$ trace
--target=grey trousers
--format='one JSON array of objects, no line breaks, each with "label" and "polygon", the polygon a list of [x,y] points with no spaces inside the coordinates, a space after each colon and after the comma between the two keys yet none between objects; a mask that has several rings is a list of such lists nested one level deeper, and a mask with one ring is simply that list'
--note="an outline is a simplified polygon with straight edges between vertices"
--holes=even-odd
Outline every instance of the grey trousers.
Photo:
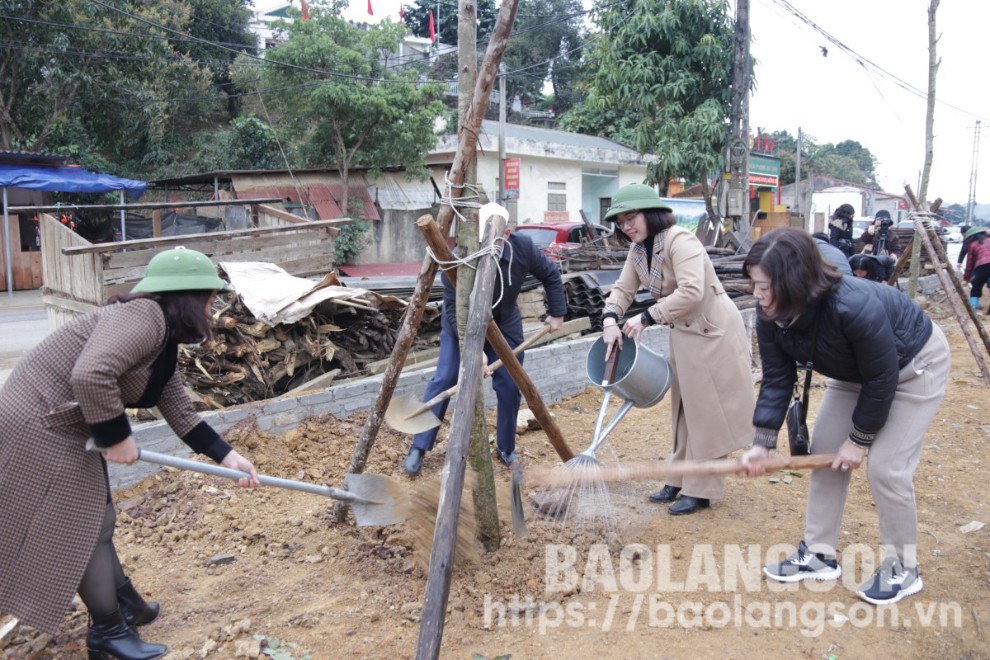
[{"label": "grey trousers", "polygon": [[[885,556],[895,555],[906,568],[917,566],[917,515],[913,477],[919,461],[925,433],[943,398],[948,378],[951,357],[948,343],[939,326],[934,324],[932,336],[915,358],[901,370],[897,388],[886,424],[877,435],[866,462],[866,472],[879,518],[880,538]],[[834,554],[838,544],[840,526],[850,480],[856,471],[842,472],[825,469],[814,470],[810,480],[806,519],[805,541],[813,551]],[[861,385],[830,379],[812,432],[812,454],[836,453],[854,428],[851,417],[857,402]]]}]

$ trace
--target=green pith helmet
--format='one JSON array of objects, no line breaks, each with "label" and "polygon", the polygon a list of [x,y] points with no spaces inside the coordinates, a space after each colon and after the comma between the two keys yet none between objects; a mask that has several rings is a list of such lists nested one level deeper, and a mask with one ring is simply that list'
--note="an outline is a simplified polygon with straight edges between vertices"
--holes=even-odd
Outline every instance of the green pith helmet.
[{"label": "green pith helmet", "polygon": [[634,210],[661,209],[673,212],[669,205],[662,201],[655,189],[645,184],[633,183],[620,188],[615,194],[612,199],[611,205],[607,210],[603,220],[607,220],[626,212]]},{"label": "green pith helmet", "polygon": [[158,253],[150,260],[144,278],[133,287],[132,293],[157,293],[175,291],[205,290],[224,291],[231,290],[228,284],[217,275],[216,268],[207,256],[197,251],[180,247]]},{"label": "green pith helmet", "polygon": [[964,236],[964,240],[969,238],[977,234],[982,232],[986,232],[990,233],[989,229],[985,227],[973,227],[968,229]]}]

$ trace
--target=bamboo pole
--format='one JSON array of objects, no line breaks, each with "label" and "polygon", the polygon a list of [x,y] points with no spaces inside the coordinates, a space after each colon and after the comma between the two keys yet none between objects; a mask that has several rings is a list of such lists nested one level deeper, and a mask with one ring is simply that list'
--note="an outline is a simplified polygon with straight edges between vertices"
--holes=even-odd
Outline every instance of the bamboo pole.
[{"label": "bamboo pole", "polygon": [[[546,434],[549,441],[564,463],[575,456],[567,444],[540,395],[539,391],[513,353],[511,348],[504,338],[497,324],[492,320],[486,329],[486,337],[525,397],[530,408]],[[428,216],[424,216],[417,223],[423,236],[434,253],[440,260],[451,261],[454,257],[436,226]],[[457,279],[456,270],[451,270],[446,275],[456,287]]]},{"label": "bamboo pole", "polygon": [[[406,358],[418,330],[436,271],[437,265],[428,254],[424,259],[421,272],[405,315],[393,350],[392,361],[383,374],[382,385],[364,426],[348,467],[348,473],[362,473],[384,418],[384,412],[390,401]],[[497,74],[499,64],[505,51],[518,6],[519,0],[508,0],[502,3],[475,86],[472,104],[459,131],[457,150],[448,176],[451,183],[451,197],[459,197],[468,163],[476,157],[477,140]],[[448,235],[454,212],[452,204],[441,204],[438,216],[438,224],[443,235]],[[336,522],[343,522],[346,514],[346,504],[336,503],[333,514]]]},{"label": "bamboo pole", "polygon": [[[451,431],[446,452],[446,462],[441,477],[439,502],[417,648],[416,658],[438,658],[442,638],[450,586],[457,535],[457,527],[475,407],[479,391],[478,387],[464,387],[454,403]],[[479,265],[474,288],[471,295],[468,322],[463,343],[458,382],[469,384],[477,382],[481,375],[485,328],[491,319],[491,303],[498,263],[494,259],[484,258]],[[504,233],[505,219],[494,215],[483,234],[482,245],[491,246],[494,238]]]},{"label": "bamboo pole", "polygon": [[[990,371],[969,328],[965,322],[966,314],[963,310],[968,311],[984,342],[985,347],[990,354],[990,339],[974,311],[967,302],[965,294],[959,281],[955,278],[955,284],[951,281],[950,276],[954,278],[955,273],[948,264],[945,252],[933,229],[919,217],[915,217],[916,235],[920,237],[934,263],[936,274],[944,290],[986,384],[990,387]],[[918,204],[909,186],[904,186],[914,207],[918,209]]]}]

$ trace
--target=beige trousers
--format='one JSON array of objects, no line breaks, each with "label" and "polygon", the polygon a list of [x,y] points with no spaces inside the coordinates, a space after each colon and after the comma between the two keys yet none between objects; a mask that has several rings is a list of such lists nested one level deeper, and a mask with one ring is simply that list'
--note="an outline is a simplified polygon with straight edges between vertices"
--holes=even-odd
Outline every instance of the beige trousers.
[{"label": "beige trousers", "polygon": [[[671,476],[664,479],[665,484],[681,488],[681,495],[713,500],[721,498],[724,491],[725,475],[719,474],[717,475],[705,475]],[[685,440],[688,436],[686,420],[683,410],[678,416],[678,427],[675,434],[674,448],[669,458],[670,462],[689,460],[712,460],[710,455],[698,456],[692,450],[692,444]]]},{"label": "beige trousers", "polygon": [[[894,555],[908,568],[917,566],[917,516],[913,476],[919,462],[924,436],[943,399],[949,374],[951,357],[948,342],[938,325],[933,324],[932,336],[915,358],[901,370],[897,388],[886,424],[877,435],[866,462],[866,476],[870,485],[879,518],[880,538],[885,556]],[[814,470],[810,480],[805,541],[813,551],[834,554],[838,544],[840,526],[850,480],[857,470],[844,473],[827,469]],[[851,419],[862,386],[858,384],[830,379],[812,432],[812,454],[836,453],[854,428]]]}]

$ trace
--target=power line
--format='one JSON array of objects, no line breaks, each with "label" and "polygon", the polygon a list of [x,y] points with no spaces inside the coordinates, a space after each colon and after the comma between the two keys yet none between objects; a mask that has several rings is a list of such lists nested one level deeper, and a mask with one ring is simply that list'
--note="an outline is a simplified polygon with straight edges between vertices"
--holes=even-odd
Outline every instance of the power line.
[{"label": "power line", "polygon": [[[919,89],[873,62],[834,36],[796,8],[787,0],[772,0],[784,9],[849,56],[868,72],[872,70],[904,90],[924,100],[928,98],[927,92]],[[979,115],[937,98],[934,101],[976,119],[986,119]]]}]

